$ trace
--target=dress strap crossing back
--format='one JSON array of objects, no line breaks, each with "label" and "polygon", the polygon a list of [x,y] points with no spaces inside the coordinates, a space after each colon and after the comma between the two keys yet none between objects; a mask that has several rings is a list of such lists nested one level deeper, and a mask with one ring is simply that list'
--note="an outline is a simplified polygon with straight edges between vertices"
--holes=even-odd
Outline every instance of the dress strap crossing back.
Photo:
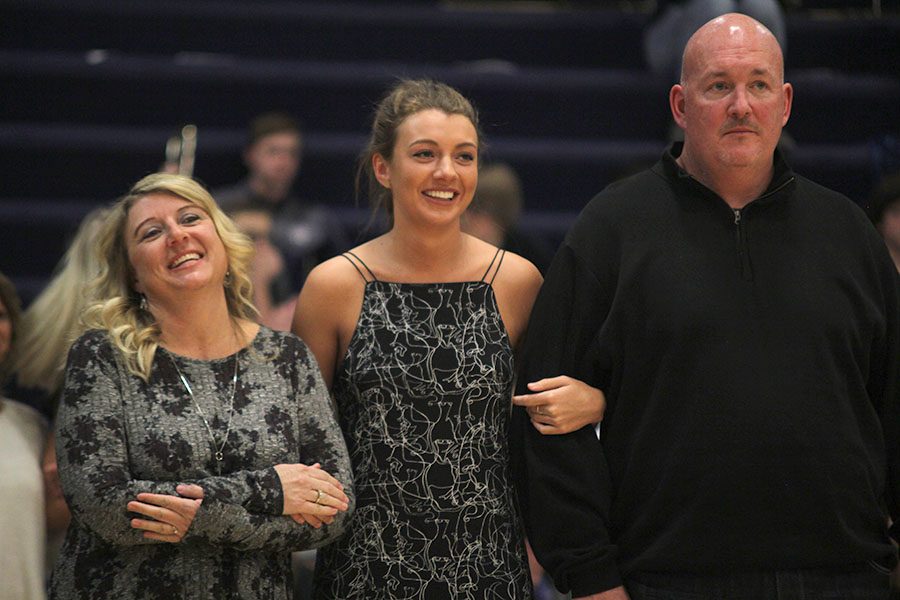
[{"label": "dress strap crossing back", "polygon": [[[481,280],[486,282],[492,285],[495,278],[499,270],[506,252],[505,250],[498,248],[495,254],[487,268]],[[493,274],[488,282],[487,278],[493,268]]]},{"label": "dress strap crossing back", "polygon": [[[360,258],[351,251],[347,251],[341,255],[351,263],[360,275],[367,283],[371,281],[378,281],[377,277],[374,274]],[[368,276],[360,269],[360,265],[368,274]]]}]

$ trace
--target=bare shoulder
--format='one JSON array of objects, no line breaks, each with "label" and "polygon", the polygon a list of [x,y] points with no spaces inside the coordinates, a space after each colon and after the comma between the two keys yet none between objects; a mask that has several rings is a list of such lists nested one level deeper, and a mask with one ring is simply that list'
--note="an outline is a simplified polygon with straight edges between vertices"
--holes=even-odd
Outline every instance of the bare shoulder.
[{"label": "bare shoulder", "polygon": [[541,273],[530,261],[514,253],[506,252],[502,262],[492,284],[502,312],[506,312],[510,317],[516,319],[527,319],[543,281]]},{"label": "bare shoulder", "polygon": [[494,291],[500,313],[511,340],[513,347],[517,347],[526,327],[531,310],[543,280],[539,270],[528,260],[514,253],[506,252],[491,285]]},{"label": "bare shoulder", "polygon": [[364,279],[355,265],[343,255],[339,255],[325,261],[313,268],[308,275],[304,283],[303,292],[309,291],[327,295],[344,293],[351,289],[357,288],[364,284]]},{"label": "bare shoulder", "polygon": [[[487,280],[493,279],[493,286],[496,291],[498,287],[503,288],[510,288],[513,293],[520,293],[539,288],[542,282],[542,277],[538,269],[528,260],[521,256],[506,250],[500,255],[496,246],[474,237],[470,236],[470,242],[475,250],[474,264],[492,264]],[[491,275],[496,269],[496,276]]]},{"label": "bare shoulder", "polygon": [[294,333],[307,333],[310,327],[327,327],[329,323],[337,325],[350,318],[349,314],[359,306],[365,289],[365,281],[355,265],[343,256],[336,256],[316,266],[308,275],[300,292],[294,315]]},{"label": "bare shoulder", "polygon": [[293,318],[292,331],[304,341],[315,356],[327,386],[331,387],[335,366],[345,351],[358,317],[365,292],[365,280],[355,266],[345,256],[338,256],[321,263],[309,273],[297,301]]},{"label": "bare shoulder", "polygon": [[506,252],[503,259],[503,262],[496,278],[495,283],[502,283],[509,286],[522,293],[530,291],[535,294],[543,282],[543,277],[535,265],[528,260],[521,256],[511,252]]}]

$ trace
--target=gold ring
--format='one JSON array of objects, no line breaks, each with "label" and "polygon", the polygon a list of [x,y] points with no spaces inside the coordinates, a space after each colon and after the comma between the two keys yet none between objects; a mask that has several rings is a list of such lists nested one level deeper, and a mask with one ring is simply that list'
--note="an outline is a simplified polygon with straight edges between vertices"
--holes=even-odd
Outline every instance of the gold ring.
[{"label": "gold ring", "polygon": [[173,535],[178,535],[179,532],[177,528],[173,526]]},{"label": "gold ring", "polygon": [[317,496],[315,500],[314,499],[314,503],[319,504],[321,499],[324,494],[321,490],[317,489],[316,492],[317,492]]},{"label": "gold ring", "polygon": [[539,415],[544,415],[543,406],[544,405],[538,405],[535,410],[535,412]]}]

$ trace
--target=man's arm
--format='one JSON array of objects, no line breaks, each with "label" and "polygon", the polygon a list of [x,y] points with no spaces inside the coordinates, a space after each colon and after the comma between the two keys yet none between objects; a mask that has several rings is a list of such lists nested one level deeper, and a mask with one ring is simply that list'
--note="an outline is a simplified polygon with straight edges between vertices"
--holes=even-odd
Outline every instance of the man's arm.
[{"label": "man's arm", "polygon": [[[888,470],[885,501],[891,518],[890,535],[895,543],[900,543],[900,273],[888,268],[893,276],[886,276],[886,334],[884,339],[873,352],[874,358],[871,362],[868,390],[873,402],[879,409],[886,449]],[[890,259],[886,259],[882,262],[890,263]]]},{"label": "man's arm", "polygon": [[[513,430],[517,485],[528,534],[538,560],[548,571],[559,589],[572,592],[576,597],[610,591],[621,586],[615,558],[615,548],[608,531],[611,484],[603,450],[591,426],[566,435],[544,436],[533,428],[524,409],[516,407],[513,414]],[[611,291],[598,278],[593,265],[589,266],[568,245],[563,245],[555,258],[536,302],[523,349],[518,392],[527,394],[526,383],[546,377],[569,375],[601,389],[608,385],[609,366],[597,352],[594,342],[609,310]]]}]

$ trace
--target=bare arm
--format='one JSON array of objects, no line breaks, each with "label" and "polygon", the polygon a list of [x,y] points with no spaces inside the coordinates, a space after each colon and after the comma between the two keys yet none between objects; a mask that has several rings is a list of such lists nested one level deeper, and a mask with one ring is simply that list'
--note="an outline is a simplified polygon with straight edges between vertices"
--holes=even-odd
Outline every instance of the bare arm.
[{"label": "bare arm", "polygon": [[624,587],[620,586],[598,594],[593,594],[589,596],[585,596],[574,598],[572,600],[629,600],[629,597]]},{"label": "bare arm", "polygon": [[60,532],[64,532],[68,526],[71,518],[69,510],[64,498],[60,482],[56,456],[55,434],[51,432],[47,439],[42,463],[45,491],[45,510],[47,531],[49,535],[55,535]]},{"label": "bare arm", "polygon": [[315,357],[328,391],[332,388],[335,371],[347,348],[360,312],[365,286],[363,279],[350,263],[343,257],[336,257],[321,264],[311,271],[299,295],[293,319],[292,331],[304,340]]},{"label": "bare arm", "polygon": [[511,253],[506,253],[501,268],[492,284],[502,319],[510,338],[513,348],[518,350],[524,337],[532,307],[542,284],[542,276],[535,266],[524,258]]}]

